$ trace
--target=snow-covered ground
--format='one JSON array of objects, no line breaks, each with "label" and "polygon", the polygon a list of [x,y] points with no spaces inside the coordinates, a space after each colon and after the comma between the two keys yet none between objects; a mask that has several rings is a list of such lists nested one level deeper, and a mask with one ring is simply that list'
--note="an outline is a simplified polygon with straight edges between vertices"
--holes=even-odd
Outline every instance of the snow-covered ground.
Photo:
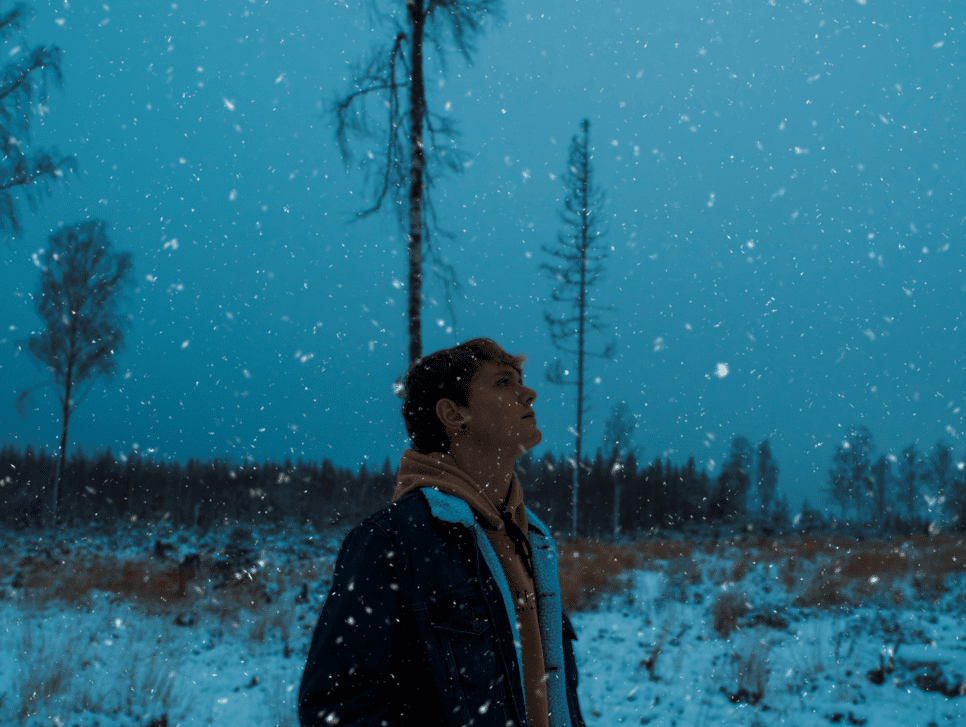
[{"label": "snow-covered ground", "polygon": [[[38,537],[6,533],[0,541],[0,620],[0,725],[87,727],[172,726],[284,727],[297,724],[294,702],[309,641],[341,538],[299,530],[246,535],[134,532],[113,536],[67,533],[53,546]],[[634,574],[632,588],[606,598],[596,611],[575,614],[581,703],[588,725],[644,724],[664,727],[718,725],[867,725],[871,727],[922,727],[966,724],[966,581],[960,572],[923,598],[911,582],[892,583],[887,597],[873,593],[858,597],[858,604],[805,608],[800,597],[822,565],[821,555],[797,568],[794,582],[774,563],[758,562],[735,571],[739,550],[698,551],[685,562],[657,561]],[[215,589],[224,572],[217,565],[231,542],[240,576]],[[201,554],[201,570],[178,582],[177,564],[194,551]],[[170,547],[155,555],[157,540]],[[187,597],[170,597],[181,585]]]}]

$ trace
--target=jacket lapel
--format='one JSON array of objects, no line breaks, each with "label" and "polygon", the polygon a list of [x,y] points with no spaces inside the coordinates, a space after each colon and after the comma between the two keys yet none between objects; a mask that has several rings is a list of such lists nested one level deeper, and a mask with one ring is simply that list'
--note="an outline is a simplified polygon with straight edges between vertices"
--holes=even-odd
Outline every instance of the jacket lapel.
[{"label": "jacket lapel", "polygon": [[523,674],[523,663],[520,639],[510,589],[497,555],[482,528],[478,525],[468,504],[461,499],[430,487],[423,487],[419,490],[428,502],[432,515],[442,521],[462,525],[474,531],[477,546],[483,559],[497,583],[508,618],[517,659],[520,692],[526,702]]},{"label": "jacket lapel", "polygon": [[[529,536],[533,553],[533,564],[539,627],[543,647],[551,727],[571,727],[566,691],[562,636],[562,606],[559,588],[556,549],[548,528],[527,508],[527,516],[531,526]],[[420,491],[429,505],[432,515],[441,521],[463,525],[475,532],[477,547],[498,585],[511,629],[516,652],[521,691],[524,695],[521,646],[511,594],[506,578],[497,556],[483,530],[477,523],[468,504],[461,499],[430,487],[421,487]]]},{"label": "jacket lapel", "polygon": [[539,624],[544,655],[550,723],[551,727],[571,727],[570,714],[567,700],[562,635],[562,606],[559,584],[557,552],[549,529],[527,508],[528,521],[531,526],[529,536],[533,553],[533,564]]}]

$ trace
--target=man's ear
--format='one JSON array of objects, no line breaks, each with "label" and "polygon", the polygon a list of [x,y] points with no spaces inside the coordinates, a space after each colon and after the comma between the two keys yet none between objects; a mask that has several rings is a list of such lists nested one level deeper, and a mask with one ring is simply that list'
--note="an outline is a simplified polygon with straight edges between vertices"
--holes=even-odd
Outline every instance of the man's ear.
[{"label": "man's ear", "polygon": [[436,414],[439,419],[444,425],[448,431],[458,430],[469,421],[469,416],[464,409],[451,400],[443,398],[437,401],[436,408]]}]

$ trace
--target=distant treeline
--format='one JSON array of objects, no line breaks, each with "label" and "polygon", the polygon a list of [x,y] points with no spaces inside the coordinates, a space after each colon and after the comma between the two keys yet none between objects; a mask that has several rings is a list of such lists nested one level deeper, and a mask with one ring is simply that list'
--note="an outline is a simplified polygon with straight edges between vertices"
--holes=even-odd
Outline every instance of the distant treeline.
[{"label": "distant treeline", "polygon": [[[941,442],[923,457],[909,446],[900,458],[872,458],[871,438],[865,430],[853,429],[834,455],[825,493],[840,507],[839,516],[825,514],[807,504],[795,513],[777,489],[778,469],[766,439],[755,448],[743,437],[735,437],[720,472],[713,478],[691,458],[682,466],[660,457],[642,466],[633,454],[601,453],[583,463],[579,491],[579,536],[634,537],[658,531],[740,531],[762,535],[858,527],[867,533],[906,534],[934,529],[966,531],[966,474]],[[222,522],[261,524],[294,520],[322,527],[349,527],[389,503],[395,484],[395,465],[387,458],[379,470],[364,464],[357,470],[337,467],[328,459],[239,464],[220,459],[182,463],[151,460],[134,453],[119,460],[108,450],[91,458],[79,450],[67,461],[59,505],[65,523],[82,524],[169,520],[174,526],[207,529]],[[0,448],[0,524],[35,528],[47,522],[57,458],[46,450]],[[548,453],[536,461],[527,453],[518,462],[517,471],[529,505],[554,532],[569,535],[574,460]]]}]

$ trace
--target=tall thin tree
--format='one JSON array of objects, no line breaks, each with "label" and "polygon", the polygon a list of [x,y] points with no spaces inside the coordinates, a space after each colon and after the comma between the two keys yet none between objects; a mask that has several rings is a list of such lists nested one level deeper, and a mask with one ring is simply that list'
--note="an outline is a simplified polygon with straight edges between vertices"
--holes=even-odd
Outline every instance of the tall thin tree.
[{"label": "tall thin tree", "polygon": [[578,516],[578,495],[583,467],[581,462],[584,413],[588,410],[585,398],[585,357],[592,356],[608,359],[613,356],[614,345],[610,341],[601,352],[588,351],[586,341],[589,332],[606,332],[610,327],[603,322],[600,313],[610,307],[597,305],[591,291],[603,272],[602,260],[607,256],[600,244],[606,231],[603,227],[604,192],[595,185],[589,136],[589,121],[585,118],[580,125],[581,132],[572,138],[567,168],[562,179],[567,189],[560,217],[567,231],[558,235],[557,246],[550,248],[544,245],[543,250],[554,258],[553,263],[545,263],[540,266],[554,281],[551,299],[552,304],[563,304],[561,313],[555,315],[548,310],[544,313],[553,344],[560,351],[576,357],[576,381],[567,381],[568,372],[559,360],[548,370],[547,377],[551,383],[575,385],[577,389],[575,459],[572,493],[571,527],[573,537],[577,536]]},{"label": "tall thin tree", "polygon": [[[40,198],[50,193],[52,182],[60,180],[74,165],[74,156],[61,154],[54,148],[40,148],[32,151],[30,140],[32,122],[43,117],[50,83],[63,87],[63,77],[61,69],[62,50],[56,46],[41,45],[30,48],[18,41],[0,70],[0,233],[6,238],[21,235],[21,225],[15,192],[19,190],[31,207],[35,207]],[[18,3],[8,12],[0,14],[0,40],[5,42],[16,36],[20,42],[27,20],[34,13],[25,3]]]},{"label": "tall thin tree", "polygon": [[626,474],[623,470],[624,454],[630,451],[632,435],[636,425],[629,413],[629,409],[626,402],[620,402],[612,408],[610,417],[605,423],[604,436],[605,446],[610,448],[609,470],[614,484],[614,496],[612,530],[614,538],[620,537],[620,519],[622,492],[622,487],[626,479]]},{"label": "tall thin tree", "polygon": [[871,458],[874,448],[871,432],[863,425],[851,427],[833,456],[833,468],[829,470],[829,480],[828,493],[840,506],[844,521],[847,507],[854,504],[858,516],[861,520],[863,502],[869,498],[874,489]]},{"label": "tall thin tree", "polygon": [[69,419],[89,391],[94,379],[99,376],[111,377],[116,371],[115,356],[124,344],[124,333],[129,321],[119,313],[119,300],[128,285],[133,284],[133,269],[130,253],[113,253],[105,221],[95,220],[63,228],[51,236],[40,277],[36,305],[45,328],[32,334],[25,344],[32,358],[51,373],[53,379],[23,391],[17,398],[17,410],[26,418],[26,402],[32,390],[47,384],[56,385],[61,408],[62,422],[59,455],[53,493],[52,525],[57,526],[58,506],[66,458]]},{"label": "tall thin tree", "polygon": [[914,520],[917,513],[916,503],[920,495],[919,484],[923,481],[921,458],[914,444],[910,444],[903,450],[899,461],[897,479],[898,491],[898,500],[903,506],[906,519],[910,522]]},{"label": "tall thin tree", "polygon": [[926,457],[926,466],[923,480],[929,485],[931,492],[927,500],[932,517],[932,528],[937,528],[944,522],[944,516],[948,514],[949,507],[955,498],[955,483],[953,448],[941,439],[936,441]]},{"label": "tall thin tree", "polygon": [[[376,141],[384,149],[377,154],[367,149],[360,159],[367,189],[373,198],[370,206],[356,213],[356,218],[365,218],[391,205],[408,240],[409,270],[408,296],[409,358],[411,364],[421,356],[421,317],[423,250],[424,243],[435,262],[434,267],[445,272],[444,285],[456,284],[454,272],[439,256],[430,239],[430,231],[440,232],[430,194],[438,172],[462,172],[464,157],[455,146],[456,130],[451,120],[429,111],[425,83],[426,43],[435,51],[441,74],[445,74],[447,46],[456,49],[469,63],[487,17],[501,18],[502,0],[391,0],[388,11],[380,8],[378,0],[369,0],[370,15],[378,25],[392,29],[392,41],[376,47],[368,60],[355,66],[350,91],[335,101],[336,135],[343,158],[348,165],[352,159],[350,136]],[[372,122],[375,113],[385,120],[385,126]]]},{"label": "tall thin tree", "polygon": [[880,528],[885,528],[887,512],[892,510],[887,504],[887,491],[889,488],[889,483],[893,479],[890,460],[884,455],[880,455],[872,466],[871,473],[875,495],[875,503],[878,522]]},{"label": "tall thin tree", "polygon": [[777,485],[779,468],[774,459],[768,438],[763,440],[758,444],[757,455],[757,463],[755,483],[760,507],[760,523],[767,523],[771,521],[774,510],[777,504]]},{"label": "tall thin tree", "polygon": [[720,516],[724,520],[735,520],[747,514],[747,496],[752,480],[752,446],[749,440],[741,435],[736,435],[733,439],[727,456],[718,479],[714,502]]}]

